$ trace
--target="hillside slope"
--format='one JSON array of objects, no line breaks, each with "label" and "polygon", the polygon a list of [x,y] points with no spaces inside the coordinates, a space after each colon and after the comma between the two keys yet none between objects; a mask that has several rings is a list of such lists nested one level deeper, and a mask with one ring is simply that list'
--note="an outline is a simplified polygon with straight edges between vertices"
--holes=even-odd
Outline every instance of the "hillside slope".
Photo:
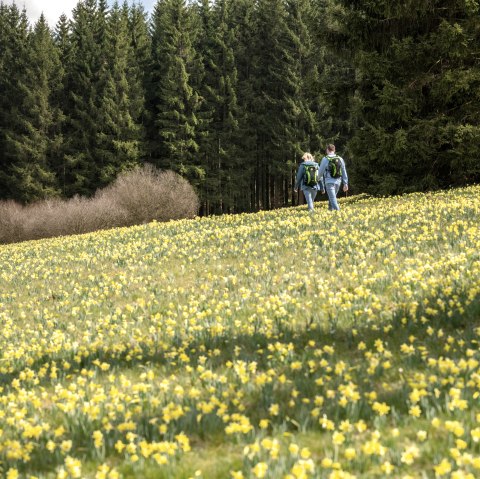
[{"label": "hillside slope", "polygon": [[480,187],[383,199],[353,199],[343,202],[341,213],[330,213],[322,203],[312,217],[303,207],[254,214],[205,218],[142,226],[0,247],[0,470],[7,477],[175,478],[280,477],[356,478],[390,477],[477,477],[480,473],[480,304]]}]

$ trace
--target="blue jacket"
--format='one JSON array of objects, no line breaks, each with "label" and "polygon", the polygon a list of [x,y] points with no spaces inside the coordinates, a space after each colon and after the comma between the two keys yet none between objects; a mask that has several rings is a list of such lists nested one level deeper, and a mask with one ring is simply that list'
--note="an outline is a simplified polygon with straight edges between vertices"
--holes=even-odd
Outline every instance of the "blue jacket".
[{"label": "blue jacket", "polygon": [[[319,167],[318,163],[313,161],[305,161],[300,164],[298,169],[296,178],[295,189],[297,189],[300,187],[301,190],[306,190],[304,189],[311,188],[316,190],[320,190],[320,186],[318,183],[312,187],[308,187],[305,183],[305,166],[314,166]],[[319,177],[321,180],[321,176],[319,172]]]},{"label": "blue jacket", "polygon": [[[341,184],[342,180],[345,185],[348,185],[348,177],[343,158],[342,158],[337,155],[333,154],[329,154],[328,156],[324,156],[320,164],[319,170],[320,180],[320,184],[322,191],[325,189],[324,184],[334,183],[335,184]],[[338,178],[332,178],[327,168],[329,163],[328,157],[337,156],[340,160],[342,176]]]}]

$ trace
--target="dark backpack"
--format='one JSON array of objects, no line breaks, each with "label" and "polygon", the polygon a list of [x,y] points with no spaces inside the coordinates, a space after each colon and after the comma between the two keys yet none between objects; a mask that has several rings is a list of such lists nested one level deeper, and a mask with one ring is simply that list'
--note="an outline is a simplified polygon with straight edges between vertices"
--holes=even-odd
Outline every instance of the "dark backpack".
[{"label": "dark backpack", "polygon": [[304,165],[304,179],[305,185],[309,187],[313,187],[317,185],[319,181],[318,169],[318,165]]},{"label": "dark backpack", "polygon": [[328,171],[331,177],[334,178],[339,178],[342,176],[341,163],[340,157],[336,156],[327,156],[328,162],[329,162],[328,167]]}]

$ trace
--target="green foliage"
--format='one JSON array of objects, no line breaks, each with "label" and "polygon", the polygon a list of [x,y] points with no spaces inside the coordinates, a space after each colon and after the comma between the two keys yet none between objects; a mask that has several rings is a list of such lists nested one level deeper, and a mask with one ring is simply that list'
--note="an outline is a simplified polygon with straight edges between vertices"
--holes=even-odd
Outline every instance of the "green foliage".
[{"label": "green foliage", "polygon": [[478,88],[480,77],[477,54],[479,42],[478,13],[475,4],[456,1],[384,2],[360,2],[342,1],[345,11],[342,19],[348,44],[355,47],[353,60],[356,68],[356,103],[350,116],[359,127],[353,132],[349,147],[355,162],[355,174],[358,186],[364,190],[382,194],[437,188],[474,182],[479,180],[477,163],[471,160],[478,151],[478,109],[472,106],[478,101]]},{"label": "green foliage", "polygon": [[68,122],[66,130],[67,142],[65,154],[65,191],[68,197],[77,194],[91,194],[95,189],[97,178],[97,164],[95,154],[97,127],[98,102],[99,98],[97,92],[100,73],[104,59],[105,45],[101,43],[101,37],[104,37],[105,19],[100,16],[97,10],[96,0],[87,0],[78,4],[73,13],[72,31],[71,36],[72,52],[67,69],[67,81],[68,101],[65,106]]},{"label": "green foliage", "polygon": [[130,53],[131,41],[128,25],[128,10],[122,9],[115,3],[106,21],[105,54],[104,65],[101,69],[99,79],[99,90],[103,94],[99,97],[95,154],[100,181],[102,185],[108,184],[114,180],[119,172],[133,168],[137,163],[140,157],[140,127],[134,121],[129,95],[131,91],[128,82],[132,54]]},{"label": "green foliage", "polygon": [[141,5],[134,5],[129,8],[125,3],[122,8],[124,13],[127,12],[128,20],[128,28],[130,39],[130,45],[128,61],[128,75],[127,77],[129,90],[130,110],[132,118],[138,125],[140,129],[142,149],[146,149],[144,145],[146,133],[145,128],[148,114],[146,102],[147,82],[147,77],[149,69],[151,52],[151,38],[149,34],[148,27],[147,16]]},{"label": "green foliage", "polygon": [[480,178],[479,88],[480,84],[478,2],[461,0],[429,0],[398,2],[391,0],[158,0],[150,20],[139,4],[108,5],[106,0],[83,0],[77,4],[71,21],[62,15],[53,34],[42,19],[32,30],[25,14],[14,5],[0,5],[0,196],[26,202],[52,196],[92,195],[96,189],[110,183],[119,173],[145,161],[180,172],[196,185],[205,214],[265,209],[297,203],[292,186],[298,159],[305,150],[321,156],[327,143],[334,142],[346,161],[353,190],[382,195],[476,183]]},{"label": "green foliage", "polygon": [[239,124],[240,110],[237,97],[238,76],[234,48],[235,37],[233,29],[228,25],[232,20],[233,1],[229,0],[217,1],[213,8],[208,0],[203,0],[198,9],[198,18],[200,23],[196,46],[201,56],[201,75],[196,76],[199,92],[203,100],[202,108],[200,112],[203,123],[200,135],[200,156],[205,175],[201,185],[204,199],[203,208],[205,213],[219,213],[233,210],[237,204],[237,200],[248,185],[248,170],[241,161],[239,142]]},{"label": "green foliage", "polygon": [[155,109],[153,119],[157,140],[151,149],[159,165],[185,174],[198,175],[198,164],[196,157],[199,148],[196,135],[201,122],[197,115],[201,102],[198,92],[192,86],[192,76],[197,59],[193,44],[194,35],[192,13],[187,7],[185,0],[161,0],[156,5],[153,17],[152,48],[153,78],[151,85],[153,90],[152,97]]},{"label": "green foliage", "polygon": [[56,179],[51,167],[61,139],[58,135],[58,126],[62,120],[62,113],[54,104],[53,98],[60,87],[62,71],[57,51],[53,43],[49,29],[42,14],[33,31],[28,28],[24,11],[21,15],[14,5],[10,11],[11,38],[7,48],[12,49],[10,59],[19,69],[15,79],[8,86],[6,90],[4,121],[3,134],[3,150],[5,165],[0,174],[0,181],[5,183],[6,190],[21,201],[32,201],[58,194]]}]

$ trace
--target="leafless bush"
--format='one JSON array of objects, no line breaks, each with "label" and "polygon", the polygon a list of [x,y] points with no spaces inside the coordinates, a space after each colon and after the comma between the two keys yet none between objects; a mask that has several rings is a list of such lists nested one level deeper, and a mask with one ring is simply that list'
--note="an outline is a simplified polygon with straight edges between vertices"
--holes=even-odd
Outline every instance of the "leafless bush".
[{"label": "leafless bush", "polygon": [[198,213],[199,201],[194,189],[184,178],[170,171],[162,172],[150,165],[119,175],[112,185],[100,191],[92,198],[75,197],[69,200],[54,199],[42,201],[24,207],[12,201],[0,202],[0,243],[10,243],[19,241],[90,232],[102,229],[145,223],[153,220],[162,221],[193,217]]},{"label": "leafless bush", "polygon": [[64,219],[60,212],[64,202],[59,199],[51,199],[38,202],[24,207],[24,218],[22,232],[23,240],[37,239],[61,235],[61,229]]},{"label": "leafless bush", "polygon": [[116,180],[112,185],[101,192],[101,197],[107,198],[120,209],[125,211],[127,216],[126,220],[128,225],[139,224],[154,220],[161,221],[193,217],[198,213],[199,205],[198,197],[191,185],[179,175],[171,171],[159,171],[149,164],[143,167],[121,175]]},{"label": "leafless bush", "polygon": [[23,206],[13,201],[4,201],[0,203],[0,243],[11,243],[23,240],[22,236],[24,217]]}]

